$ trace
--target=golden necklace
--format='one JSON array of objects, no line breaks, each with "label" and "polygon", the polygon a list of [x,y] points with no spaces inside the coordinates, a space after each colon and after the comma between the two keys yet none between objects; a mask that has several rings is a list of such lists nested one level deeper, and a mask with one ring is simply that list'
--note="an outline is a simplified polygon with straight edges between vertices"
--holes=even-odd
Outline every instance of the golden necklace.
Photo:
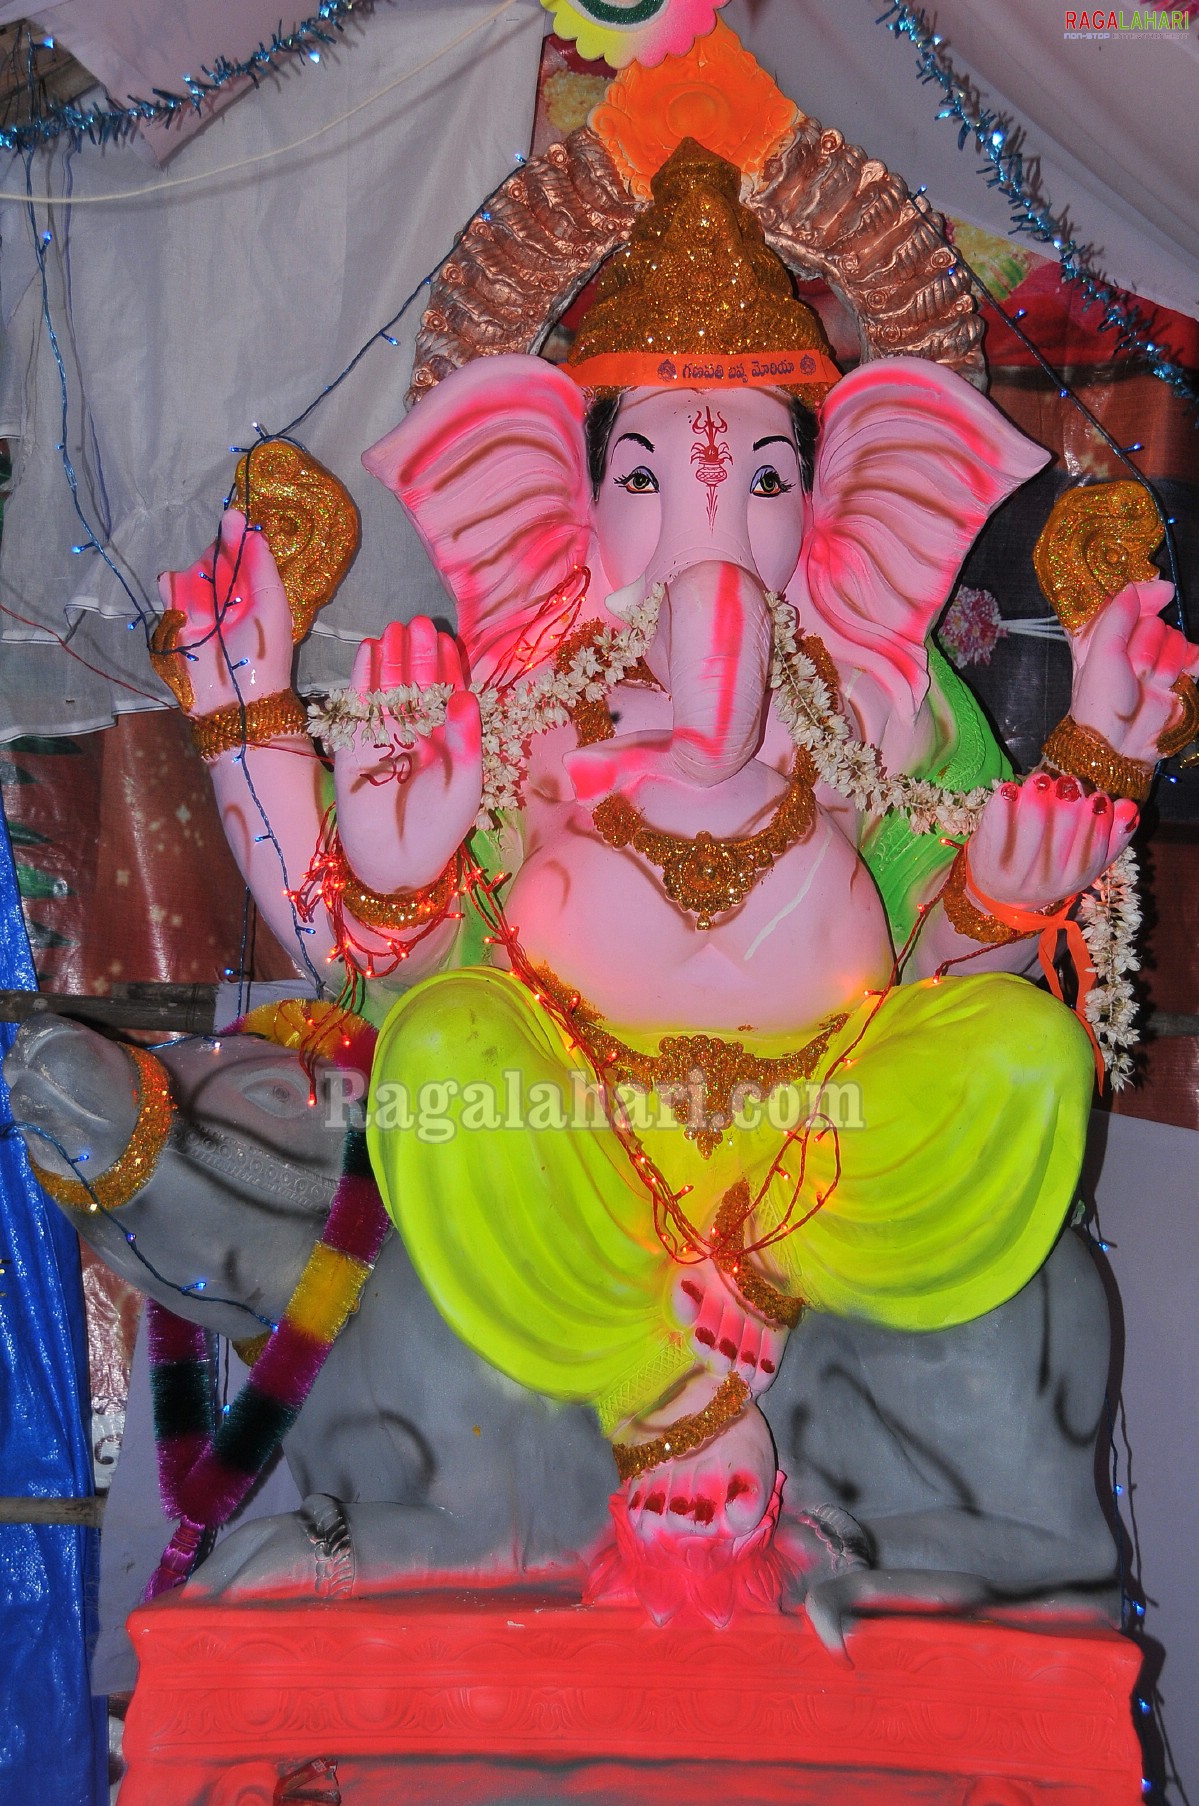
[{"label": "golden necklace", "polygon": [[627,798],[613,793],[594,807],[592,819],[601,838],[615,849],[630,847],[662,872],[662,887],[673,902],[696,917],[696,929],[710,929],[714,917],[737,908],[776,859],[810,832],[815,819],[810,766],[802,754],[797,760],[788,788],[767,825],[752,835],[721,840],[704,830],[689,839],[652,828],[638,809]]}]

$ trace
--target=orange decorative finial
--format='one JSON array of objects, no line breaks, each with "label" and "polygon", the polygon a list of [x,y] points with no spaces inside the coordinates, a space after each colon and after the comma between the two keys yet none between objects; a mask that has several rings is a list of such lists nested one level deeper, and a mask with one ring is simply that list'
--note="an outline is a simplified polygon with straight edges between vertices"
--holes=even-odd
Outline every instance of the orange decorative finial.
[{"label": "orange decorative finial", "polygon": [[648,200],[653,176],[684,139],[690,137],[752,178],[759,176],[768,158],[790,137],[801,115],[726,24],[718,20],[713,31],[695,42],[684,56],[668,56],[653,69],[633,64],[611,84],[606,99],[594,109],[589,123],[635,195]]}]

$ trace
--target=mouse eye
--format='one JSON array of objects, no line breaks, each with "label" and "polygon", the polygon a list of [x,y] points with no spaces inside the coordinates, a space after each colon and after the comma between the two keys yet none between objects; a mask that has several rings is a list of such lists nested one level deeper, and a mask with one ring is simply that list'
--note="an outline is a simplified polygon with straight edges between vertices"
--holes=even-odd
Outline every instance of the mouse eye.
[{"label": "mouse eye", "polygon": [[752,479],[751,494],[766,497],[773,497],[785,494],[793,488],[793,484],[785,481],[775,467],[767,465],[759,468]]},{"label": "mouse eye", "polygon": [[641,494],[656,493],[660,490],[657,480],[653,473],[646,466],[638,466],[625,476],[613,479],[617,484],[631,494]]},{"label": "mouse eye", "polygon": [[306,1114],[312,1094],[306,1075],[301,1076],[292,1070],[276,1070],[249,1075],[238,1087],[244,1100],[269,1115],[284,1120],[294,1120]]}]

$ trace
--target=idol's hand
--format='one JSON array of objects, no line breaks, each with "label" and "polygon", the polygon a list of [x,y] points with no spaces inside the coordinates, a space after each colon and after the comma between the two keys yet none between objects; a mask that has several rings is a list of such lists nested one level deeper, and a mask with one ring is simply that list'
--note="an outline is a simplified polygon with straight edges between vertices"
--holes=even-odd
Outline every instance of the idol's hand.
[{"label": "idol's hand", "polygon": [[283,585],[263,533],[249,528],[243,515],[230,507],[223,516],[218,540],[190,569],[160,575],[159,590],[164,609],[176,616],[164,620],[159,649],[170,653],[167,679],[188,715],[196,718],[228,704],[248,703],[290,688],[293,657],[292,619]]},{"label": "idol's hand", "polygon": [[1199,649],[1160,618],[1160,612],[1173,597],[1173,586],[1161,580],[1127,584],[1070,643],[1074,662],[1071,715],[1078,724],[1098,731],[1121,756],[1153,764],[1160,756],[1156,742],[1163,731],[1181,721],[1182,705],[1170,688],[1179,677],[1199,672]]},{"label": "idol's hand", "polygon": [[353,746],[335,753],[334,774],[339,833],[350,868],[367,887],[385,894],[422,888],[436,881],[474,824],[482,796],[482,731],[478,699],[468,689],[459,650],[452,636],[438,632],[432,621],[420,616],[408,624],[390,623],[380,639],[366,639],[357,650],[350,685],[360,696],[405,686],[449,685],[445,723],[408,748],[359,728]]},{"label": "idol's hand", "polygon": [[968,896],[985,912],[984,898],[1030,910],[1041,910],[1086,888],[1117,858],[1131,840],[1139,815],[1135,804],[1125,800],[1114,801],[1101,792],[1085,796],[1083,786],[1070,777],[1056,779],[1039,772],[1022,781],[1002,784],[990,797],[968,846]]}]

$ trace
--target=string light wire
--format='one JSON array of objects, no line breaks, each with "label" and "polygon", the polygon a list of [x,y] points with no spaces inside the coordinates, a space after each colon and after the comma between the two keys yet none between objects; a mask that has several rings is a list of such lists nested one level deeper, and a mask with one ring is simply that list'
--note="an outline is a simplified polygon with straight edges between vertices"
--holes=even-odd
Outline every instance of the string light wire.
[{"label": "string light wire", "polygon": [[[1132,1454],[1123,1391],[1105,1387],[1104,1407],[1109,1449],[1108,1480],[1116,1529],[1117,1572],[1120,1595],[1120,1627],[1128,1634],[1138,1638],[1144,1632],[1148,1607],[1156,1602],[1146,1596],[1142,1576],[1142,1554],[1136,1504]],[[1167,1789],[1176,1792],[1183,1806],[1189,1806],[1189,1799],[1179,1775],[1165,1720],[1165,1704],[1157,1677],[1143,1676],[1133,1700],[1139,1719],[1155,1728],[1165,1766],[1163,1780]],[[1104,1238],[1097,1205],[1093,1202],[1074,1219],[1081,1227],[1094,1261],[1116,1279],[1109,1256],[1118,1246]],[[1145,1797],[1163,1797],[1156,1781],[1147,1778],[1141,1785]],[[1120,1442],[1124,1450],[1123,1470],[1120,1459]],[[1127,1552],[1132,1552],[1131,1572]]]},{"label": "string light wire", "polygon": [[[97,145],[121,141],[146,122],[168,125],[188,109],[199,114],[204,100],[232,84],[248,80],[256,89],[264,72],[274,72],[278,57],[293,54],[311,62],[319,62],[321,53],[315,46],[331,47],[336,43],[329,30],[343,34],[346,20],[364,0],[321,0],[316,15],[300,21],[285,35],[280,24],[268,45],[262,41],[248,59],[232,60],[222,56],[203,70],[203,80],[186,74],[181,78],[186,94],[155,88],[153,101],[131,97],[128,106],[79,107],[70,102],[58,103],[13,126],[0,127],[0,148],[25,153],[65,136],[78,148],[85,139]],[[54,49],[53,36],[37,42],[29,31],[27,42],[27,78],[31,97],[38,88],[37,49]]]},{"label": "string light wire", "polygon": [[[166,1277],[143,1252],[134,1231],[122,1227],[118,1223],[122,1236],[133,1255],[158,1283],[191,1302],[201,1297],[206,1303],[230,1307],[245,1312],[266,1329],[274,1329],[275,1323],[240,1300],[207,1293],[208,1281],[204,1277],[183,1285]],[[11,1118],[0,1123],[0,1137],[12,1138],[19,1133],[32,1133],[53,1147],[71,1170],[75,1178],[86,1190],[97,1210],[117,1222],[115,1211],[106,1206],[90,1183],[78,1160],[72,1157],[60,1141],[41,1125],[19,1119]]]}]

